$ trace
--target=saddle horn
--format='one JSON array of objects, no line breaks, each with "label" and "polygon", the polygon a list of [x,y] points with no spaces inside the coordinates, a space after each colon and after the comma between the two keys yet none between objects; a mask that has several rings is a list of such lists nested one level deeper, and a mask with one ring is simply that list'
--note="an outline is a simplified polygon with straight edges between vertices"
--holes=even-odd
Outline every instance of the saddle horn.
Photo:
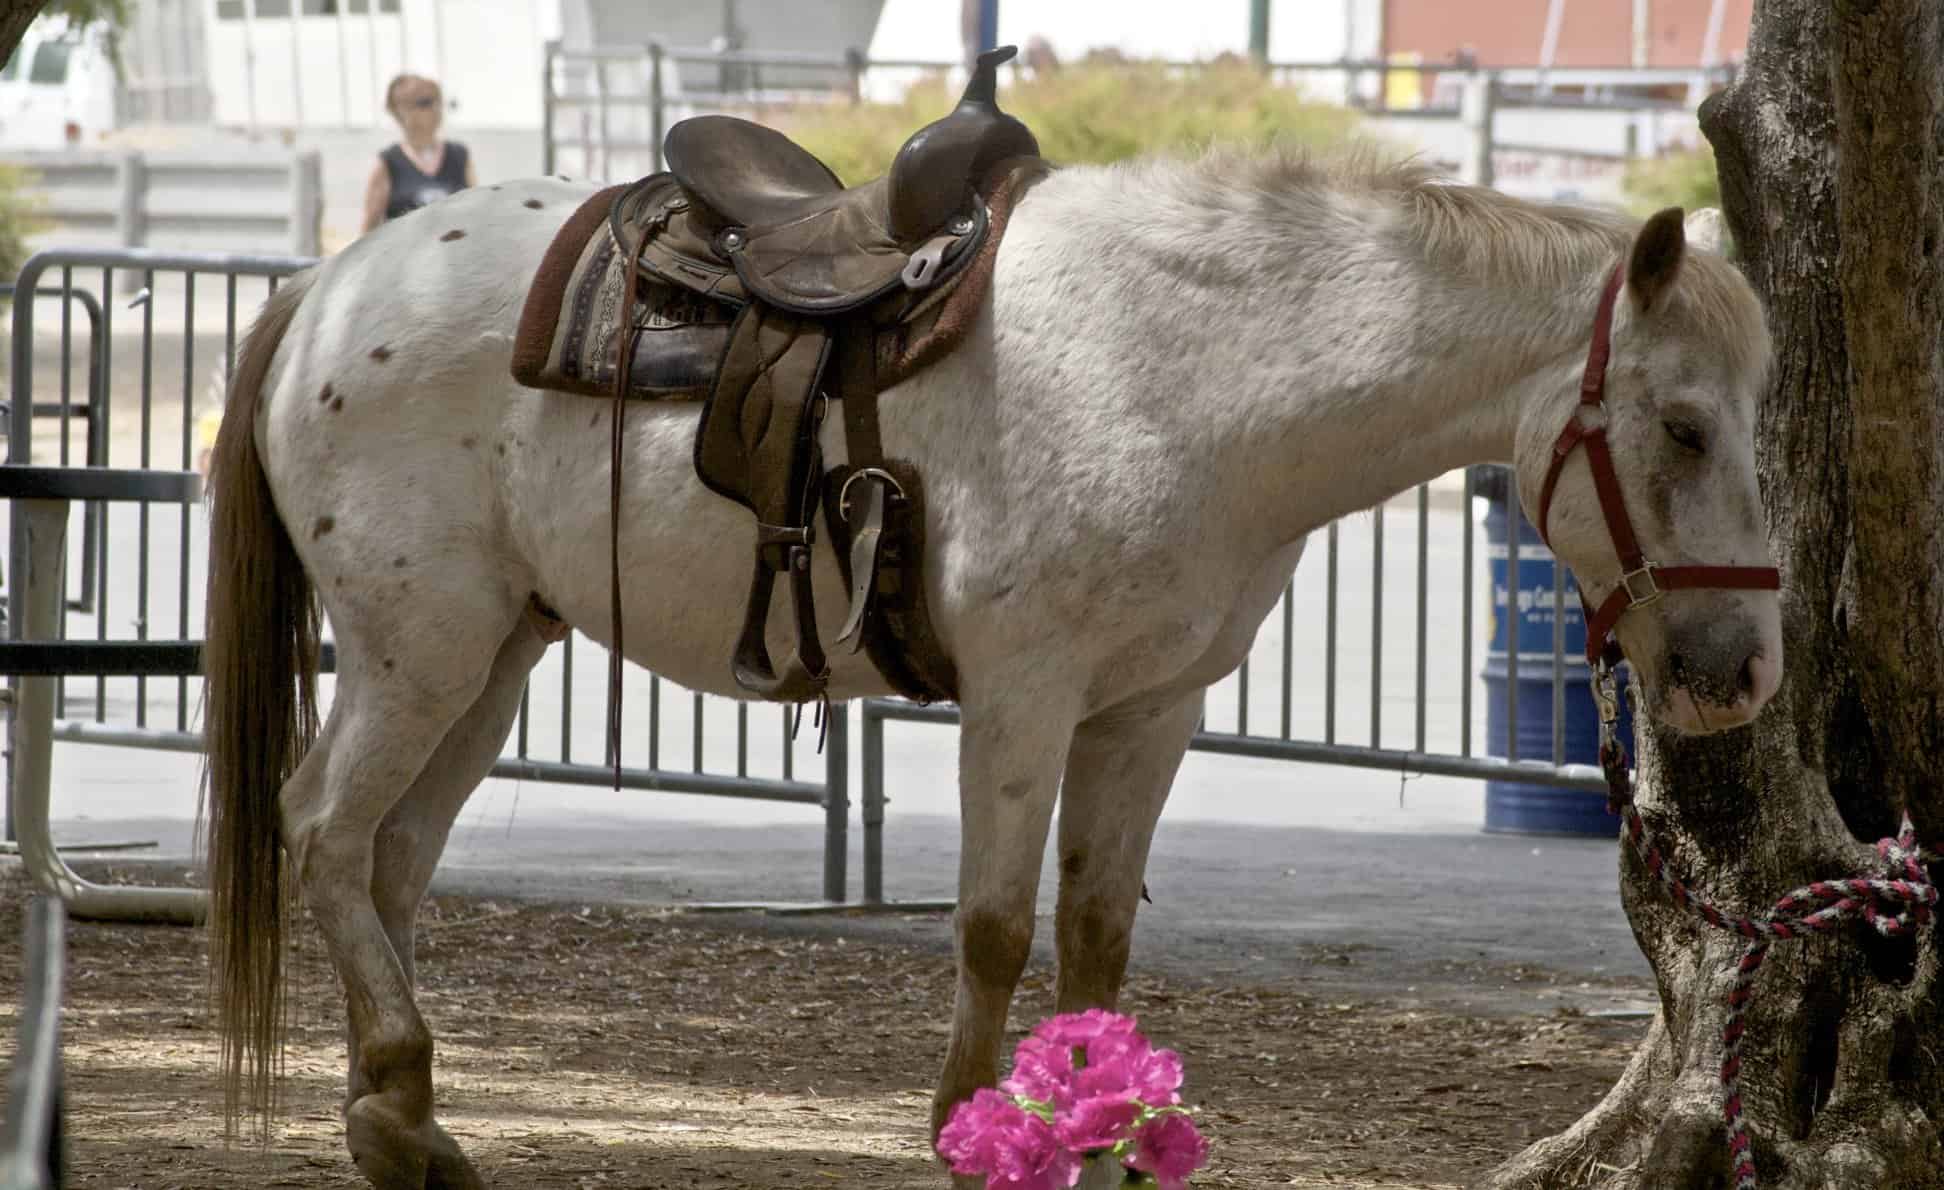
[{"label": "saddle horn", "polygon": [[968,183],[975,183],[994,163],[1012,156],[1038,156],[1038,141],[1022,122],[998,109],[996,94],[997,67],[1017,55],[1016,46],[1003,46],[980,54],[957,106],[950,113],[919,130],[901,147],[888,172],[888,194],[891,235],[903,244],[922,240],[967,207]]}]

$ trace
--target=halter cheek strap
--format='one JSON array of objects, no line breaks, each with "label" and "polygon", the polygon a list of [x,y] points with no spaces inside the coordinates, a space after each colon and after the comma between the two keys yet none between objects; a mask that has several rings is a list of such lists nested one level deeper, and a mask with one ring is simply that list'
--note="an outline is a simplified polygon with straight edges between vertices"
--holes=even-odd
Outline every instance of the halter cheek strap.
[{"label": "halter cheek strap", "polygon": [[1624,279],[1624,262],[1615,268],[1602,291],[1596,314],[1577,407],[1556,440],[1540,497],[1540,534],[1550,547],[1548,527],[1551,500],[1565,461],[1576,448],[1584,447],[1601,508],[1622,569],[1621,583],[1595,609],[1581,597],[1587,613],[1586,647],[1589,664],[1613,666],[1621,660],[1620,648],[1610,634],[1628,609],[1654,603],[1667,590],[1690,589],[1779,590],[1779,571],[1772,567],[1712,566],[1660,566],[1646,559],[1632,528],[1614,467],[1603,420],[1589,425],[1588,410],[1604,411],[1604,384],[1611,351],[1612,314]]}]

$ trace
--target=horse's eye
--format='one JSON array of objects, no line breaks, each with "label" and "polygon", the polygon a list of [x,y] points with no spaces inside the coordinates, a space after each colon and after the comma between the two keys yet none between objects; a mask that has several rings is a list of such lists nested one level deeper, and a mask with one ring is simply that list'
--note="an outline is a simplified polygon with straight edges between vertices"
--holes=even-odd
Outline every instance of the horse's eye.
[{"label": "horse's eye", "polygon": [[1662,425],[1669,437],[1681,448],[1698,455],[1706,452],[1707,442],[1704,434],[1698,427],[1690,423],[1676,420],[1665,420]]}]

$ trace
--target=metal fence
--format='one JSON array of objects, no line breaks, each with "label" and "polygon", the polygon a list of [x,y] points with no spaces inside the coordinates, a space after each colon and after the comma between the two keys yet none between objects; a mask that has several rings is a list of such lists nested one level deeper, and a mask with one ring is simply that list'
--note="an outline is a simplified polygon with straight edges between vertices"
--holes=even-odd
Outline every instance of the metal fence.
[{"label": "metal fence", "polygon": [[316,152],[256,152],[229,154],[91,150],[5,151],[0,162],[28,170],[36,215],[55,225],[69,241],[141,248],[157,235],[180,247],[204,247],[313,256],[319,253],[323,205],[321,156]]},{"label": "metal fence", "polygon": [[[1550,618],[1552,643],[1542,659],[1520,649],[1513,625],[1506,625],[1504,735],[1486,740],[1482,667],[1496,623],[1485,618],[1520,614],[1519,581],[1490,575],[1474,512],[1475,480],[1469,469],[1397,497],[1372,512],[1342,519],[1313,534],[1303,558],[1238,671],[1209,689],[1203,724],[1190,745],[1198,752],[1508,782],[1598,793],[1606,789],[1597,767],[1568,758],[1568,694],[1586,682],[1586,666],[1568,642],[1578,598],[1567,581],[1550,584],[1550,606],[1524,609]],[[860,742],[863,897],[866,904],[884,901],[885,724],[892,721],[948,725],[959,721],[955,708],[876,699],[863,702]],[[1518,691],[1537,678],[1550,699],[1550,744],[1540,756],[1521,755],[1521,742],[1533,733],[1521,730]],[[1521,562],[1544,554],[1512,532],[1504,544],[1507,576],[1521,575]]]},{"label": "metal fence", "polygon": [[[22,270],[17,289],[62,302],[59,327],[43,335],[33,300],[14,302],[10,402],[31,404],[35,417],[15,417],[9,458],[116,467],[197,467],[210,415],[220,407],[224,366],[259,302],[285,277],[314,262],[299,257],[61,249],[39,253]],[[201,694],[192,652],[202,619],[207,546],[206,521],[185,504],[177,512],[103,503],[78,525],[68,553],[88,560],[69,578],[66,636],[106,642],[125,637],[157,649],[182,649],[189,662],[176,677],[68,677],[58,689],[56,739],[193,753],[201,746],[191,724]],[[626,676],[623,787],[819,806],[824,812],[823,894],[832,903],[845,899],[848,828],[848,719],[834,716],[820,757],[814,731],[793,739],[790,708],[761,707],[696,693],[629,666]],[[583,637],[571,637],[548,653],[531,678],[509,746],[493,776],[598,786],[614,780],[602,715],[585,713],[606,698],[606,651]],[[140,278],[140,290],[129,303],[107,300],[113,275],[129,271]],[[76,336],[70,311],[76,303],[95,313],[86,336]],[[81,396],[73,379],[81,371],[97,377]],[[36,418],[59,425],[27,439]],[[22,542],[12,542],[12,570],[20,570]]]},{"label": "metal fence", "polygon": [[[1707,92],[1732,80],[1726,66],[1687,69],[1495,67],[1366,61],[1284,62],[1266,63],[1270,78],[1324,102],[1355,109],[1372,132],[1419,152],[1465,181],[1556,198],[1613,188],[1623,164],[1696,139],[1695,109]],[[954,70],[954,62],[870,59],[858,51],[841,56],[685,48],[657,42],[577,48],[549,42],[543,55],[542,170],[606,182],[626,181],[661,169],[660,145],[669,124],[703,112],[730,111],[763,121],[802,106],[892,97],[914,81]],[[1571,180],[1548,188],[1536,178],[1542,162],[1565,163]],[[1206,64],[1180,61],[1166,68],[1185,73],[1206,69]]]},{"label": "metal fence", "polygon": [[6,1109],[0,1121],[0,1190],[53,1190],[65,1184],[66,1151],[60,1028],[61,1005],[65,978],[65,917],[60,900],[39,895],[30,901],[24,926],[20,999],[15,1048],[8,1071]]}]

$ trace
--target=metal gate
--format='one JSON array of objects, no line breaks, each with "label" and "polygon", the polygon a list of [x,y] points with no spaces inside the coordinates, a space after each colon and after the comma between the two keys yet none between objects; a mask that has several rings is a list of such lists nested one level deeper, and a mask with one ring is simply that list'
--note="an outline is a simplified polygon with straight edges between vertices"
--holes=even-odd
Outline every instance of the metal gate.
[{"label": "metal gate", "polygon": [[[196,470],[210,412],[220,408],[224,371],[259,302],[311,258],[112,249],[44,251],[29,260],[18,279],[14,304],[9,460]],[[64,677],[56,695],[55,739],[186,752],[201,750],[191,719],[200,699],[199,636],[207,555],[207,521],[184,503],[175,512],[91,501],[67,552],[84,560],[68,577],[64,638],[133,644],[170,665],[169,676]],[[820,806],[824,819],[823,896],[832,903],[846,899],[848,800],[848,717],[832,716],[823,755],[817,757],[814,731],[793,739],[790,708],[761,707],[692,692],[630,666],[625,681],[624,788]],[[549,651],[530,680],[512,737],[492,775],[536,781],[602,786],[615,778],[605,743],[606,649],[576,635]],[[62,302],[58,334],[41,335],[31,294]],[[10,530],[9,584],[24,570],[24,536],[17,515]],[[135,274],[140,291],[117,306],[112,285],[116,273]],[[90,314],[87,335],[77,337],[71,311],[78,305]],[[328,644],[321,696],[330,698]],[[76,375],[88,376],[84,395],[77,395]]]},{"label": "metal gate", "polygon": [[[1547,662],[1525,656],[1525,681],[1538,678],[1550,687],[1551,737],[1548,755],[1522,758],[1519,698],[1521,655],[1516,645],[1504,653],[1508,687],[1502,755],[1485,755],[1479,666],[1490,631],[1478,612],[1506,615],[1519,606],[1521,591],[1486,581],[1473,511],[1474,475],[1468,469],[1313,533],[1305,555],[1238,671],[1210,688],[1203,724],[1190,745],[1193,751],[1384,770],[1405,774],[1477,778],[1602,793],[1606,788],[1597,766],[1567,762],[1566,703],[1573,682],[1584,683],[1584,666],[1567,650],[1568,586],[1559,582],[1551,591],[1552,648]],[[957,724],[957,709],[886,699],[864,701],[861,727],[863,900],[870,905],[884,902],[883,843],[886,797],[884,735],[886,722]],[[1520,535],[1512,533],[1505,544],[1509,575],[1520,575]],[[1412,543],[1406,552],[1386,547],[1399,534]]]}]

